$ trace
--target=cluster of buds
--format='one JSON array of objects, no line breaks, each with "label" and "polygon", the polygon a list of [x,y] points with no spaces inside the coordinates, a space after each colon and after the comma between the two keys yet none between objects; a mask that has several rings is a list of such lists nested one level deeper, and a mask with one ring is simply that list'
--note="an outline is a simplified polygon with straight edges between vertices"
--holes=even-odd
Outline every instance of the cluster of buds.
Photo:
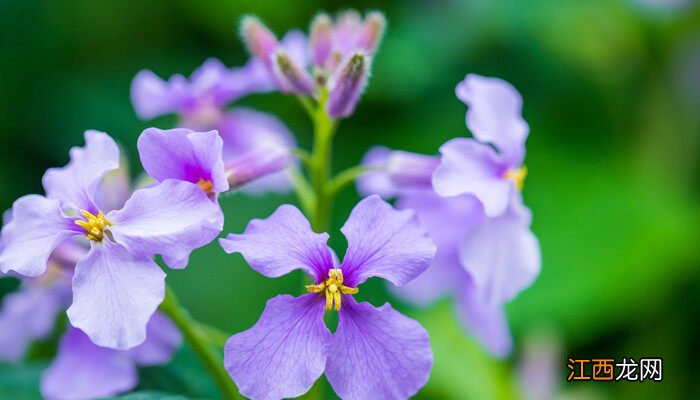
[{"label": "cluster of buds", "polygon": [[243,19],[242,26],[242,36],[251,54],[262,63],[277,88],[280,92],[309,96],[326,101],[327,112],[333,118],[345,118],[352,114],[366,85],[370,70],[372,57],[376,51],[383,35],[386,22],[382,13],[370,12],[363,18],[355,11],[342,12],[334,22],[329,15],[321,13],[312,22],[309,41],[302,33],[293,32],[280,42],[273,33],[256,18],[250,16]]}]

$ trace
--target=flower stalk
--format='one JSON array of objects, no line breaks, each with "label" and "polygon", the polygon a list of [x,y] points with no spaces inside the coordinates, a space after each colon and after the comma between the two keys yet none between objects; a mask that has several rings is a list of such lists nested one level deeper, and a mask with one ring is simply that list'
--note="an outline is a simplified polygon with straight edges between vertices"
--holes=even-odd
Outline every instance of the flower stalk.
[{"label": "flower stalk", "polygon": [[182,333],[185,340],[198,357],[216,384],[224,400],[231,400],[239,398],[235,385],[224,368],[222,359],[210,346],[211,340],[203,329],[197,329],[200,325],[191,318],[188,311],[180,305],[173,291],[170,286],[166,286],[166,295],[164,301],[160,306],[160,310],[169,317]]},{"label": "flower stalk", "polygon": [[312,186],[316,194],[316,206],[313,214],[311,218],[313,229],[317,232],[326,232],[329,228],[332,209],[333,195],[327,184],[330,178],[332,163],[331,153],[332,149],[332,142],[335,131],[337,125],[335,120],[330,117],[326,109],[326,104],[328,100],[328,93],[324,90],[320,96],[312,115],[314,130],[314,141],[310,174]]}]

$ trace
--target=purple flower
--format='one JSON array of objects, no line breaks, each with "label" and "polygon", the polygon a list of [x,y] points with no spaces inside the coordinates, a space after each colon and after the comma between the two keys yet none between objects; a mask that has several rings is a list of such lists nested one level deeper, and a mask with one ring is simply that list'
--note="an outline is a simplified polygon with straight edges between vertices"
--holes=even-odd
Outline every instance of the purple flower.
[{"label": "purple flower", "polygon": [[397,197],[397,209],[414,209],[422,226],[426,228],[437,245],[436,257],[428,270],[405,287],[393,290],[400,297],[418,304],[426,304],[447,295],[454,299],[461,323],[494,355],[503,356],[511,352],[512,342],[503,308],[504,304],[533,283],[541,267],[539,244],[530,229],[531,213],[522,203],[521,191],[525,171],[521,166],[525,152],[524,143],[528,132],[527,125],[520,115],[522,100],[514,88],[501,80],[470,75],[457,86],[457,96],[468,104],[467,124],[476,139],[457,138],[441,146],[440,158],[380,148],[371,149],[362,162],[372,170],[358,179],[358,188],[362,194],[378,193],[385,197]]},{"label": "purple flower", "polygon": [[204,132],[196,132],[183,128],[167,130],[162,130],[155,128],[148,128],[140,136],[137,144],[142,164],[148,175],[160,182],[172,179],[190,182],[198,186],[208,195],[216,196],[220,193],[226,192],[229,188],[229,183],[227,179],[222,156],[223,142],[216,131]]},{"label": "purple flower", "polygon": [[362,165],[368,167],[370,171],[361,175],[357,181],[358,189],[361,193],[370,194],[377,194],[385,198],[392,198],[404,191],[432,189],[432,174],[440,163],[440,157],[430,156],[391,149],[381,146],[375,146],[368,151],[362,161]]},{"label": "purple flower", "polygon": [[204,64],[192,73],[189,80],[181,75],[174,75],[168,81],[164,81],[151,71],[147,70],[140,71],[133,80],[131,88],[132,104],[141,119],[151,119],[162,115],[175,113],[181,116],[183,125],[195,129],[209,129],[221,116],[223,108],[229,103],[252,93],[267,91],[273,88],[259,62],[254,61],[241,68],[227,69],[218,59],[207,59]]},{"label": "purple flower", "polygon": [[61,339],[56,357],[43,374],[41,380],[41,393],[48,400],[87,400],[96,398],[109,397],[134,389],[138,382],[137,367],[158,365],[167,363],[181,344],[182,339],[179,332],[172,322],[161,314],[155,313],[147,324],[147,339],[140,345],[130,350],[117,350],[98,346],[91,342],[87,335],[78,329],[70,327]]},{"label": "purple flower", "polygon": [[270,30],[254,17],[247,17],[243,19],[241,28],[243,39],[252,55],[264,66],[278,90],[287,93],[293,93],[318,97],[323,93],[329,93],[327,111],[332,118],[344,118],[352,114],[366,85],[370,70],[371,60],[381,40],[386,22],[384,16],[377,12],[368,13],[364,20],[356,11],[346,11],[338,16],[335,24],[327,14],[321,14],[316,17],[311,26],[310,41],[299,31],[291,31],[280,43]]},{"label": "purple flower", "polygon": [[506,211],[512,194],[522,188],[527,170],[522,164],[525,154],[525,143],[529,130],[528,126],[521,116],[522,99],[519,93],[508,83],[496,78],[487,78],[471,74],[455,88],[459,99],[469,106],[466,117],[467,126],[475,139],[459,138],[450,140],[440,148],[441,162],[433,174],[433,185],[436,192],[444,196],[453,196],[463,194],[471,194],[479,198],[484,205],[485,212],[490,216],[497,216]]},{"label": "purple flower", "polygon": [[[240,252],[252,268],[268,277],[278,277],[297,269],[303,269],[314,282],[306,287],[310,293],[297,297],[282,294],[270,300],[258,322],[251,328],[230,338],[225,348],[225,365],[242,394],[253,399],[276,399],[299,396],[309,390],[323,372],[339,396],[346,399],[389,398],[406,398],[413,395],[427,382],[433,361],[427,332],[416,322],[395,311],[388,303],[377,309],[367,303],[358,303],[353,297],[359,290],[358,286],[372,276],[382,277],[398,286],[404,286],[426,269],[435,252],[435,247],[410,211],[397,211],[375,195],[357,204],[341,231],[348,240],[348,249],[342,263],[338,266],[333,253],[327,246],[328,233],[313,233],[309,223],[298,209],[289,205],[282,205],[268,219],[251,221],[243,234],[232,234],[219,242],[228,253]],[[339,310],[339,326],[334,334],[324,325],[323,314],[332,309]]]},{"label": "purple flower", "polygon": [[39,276],[46,271],[48,258],[60,244],[75,236],[81,237],[90,247],[89,253],[77,261],[72,281],[73,302],[67,313],[72,325],[86,333],[95,344],[118,349],[128,349],[140,344],[146,339],[146,324],[165,296],[164,273],[151,257],[160,253],[165,263],[174,268],[185,268],[191,251],[213,240],[222,229],[223,217],[218,206],[210,201],[200,188],[190,182],[167,180],[157,185],[135,191],[120,210],[105,212],[96,200],[104,175],[119,167],[119,151],[115,142],[105,133],[89,131],[85,133],[86,147],[70,149],[71,160],[67,167],[48,170],[42,179],[47,196],[29,195],[16,200],[12,209],[12,219],[2,230],[3,251],[0,255],[0,271],[12,270],[24,276]]},{"label": "purple flower", "polygon": [[[267,190],[286,191],[291,187],[291,181],[284,170],[292,160],[290,149],[296,146],[290,130],[274,116],[243,108],[226,111],[227,104],[247,94],[273,89],[263,65],[257,60],[251,60],[245,67],[237,69],[227,69],[218,60],[210,59],[187,79],[177,74],[167,82],[163,81],[150,71],[141,71],[132,82],[132,101],[137,112],[141,118],[148,119],[164,114],[177,113],[180,117],[180,126],[197,131],[218,131],[223,141],[223,159],[230,188],[235,189],[245,185],[243,190],[254,193]],[[188,146],[181,130],[160,131],[164,137],[168,133],[180,134],[168,147],[168,151],[178,152],[184,147],[198,147],[193,143]],[[155,129],[149,129],[142,136],[144,148],[165,145],[165,137],[156,139]],[[166,163],[151,161],[151,169],[168,169],[167,173],[160,172],[159,176],[170,176],[173,172]],[[203,188],[218,194],[227,190],[221,181],[217,188]],[[182,168],[184,160],[178,156]],[[254,184],[254,188],[249,188],[249,183]]]},{"label": "purple flower", "polygon": [[[133,389],[137,383],[136,365],[147,366],[167,363],[173,354],[180,346],[182,339],[176,327],[163,315],[155,313],[147,324],[147,340],[131,350],[116,350],[100,347],[92,343],[86,335],[76,328],[69,327],[62,340],[57,356],[42,376],[41,389],[43,396],[48,399],[65,399],[76,400],[110,396]],[[57,315],[69,307],[71,300],[71,278],[76,264],[90,250],[78,241],[70,240],[63,243],[51,254],[46,272],[39,277],[21,278],[21,286],[17,291],[6,296],[0,309],[0,361],[18,362],[23,356],[32,341],[47,339],[53,331]],[[121,186],[116,179],[102,186],[101,192],[115,194]],[[6,224],[11,220],[11,213],[6,213]]]}]

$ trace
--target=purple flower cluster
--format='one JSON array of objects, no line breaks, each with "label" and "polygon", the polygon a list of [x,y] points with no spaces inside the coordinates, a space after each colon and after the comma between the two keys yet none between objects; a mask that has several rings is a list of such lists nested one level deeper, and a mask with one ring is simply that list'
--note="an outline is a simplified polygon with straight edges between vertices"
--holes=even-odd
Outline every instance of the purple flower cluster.
[{"label": "purple flower cluster", "polygon": [[[434,362],[428,333],[419,323],[394,310],[388,302],[379,308],[356,299],[362,283],[375,276],[393,283],[392,291],[402,298],[420,304],[448,294],[454,298],[465,326],[495,355],[506,355],[513,346],[502,306],[534,282],[540,268],[539,244],[530,229],[531,212],[524,206],[521,191],[527,171],[523,165],[528,127],[521,115],[523,101],[517,91],[503,80],[470,75],[457,86],[457,96],[468,105],[466,123],[474,138],[456,138],[445,143],[436,157],[374,147],[363,160],[370,171],[358,179],[359,190],[368,196],[356,205],[341,230],[349,244],[342,262],[327,244],[329,234],[315,232],[306,216],[293,205],[281,205],[269,218],[252,220],[242,234],[231,234],[218,241],[226,253],[240,253],[254,271],[272,279],[300,269],[312,279],[301,296],[280,295],[269,300],[256,325],[229,338],[223,349],[223,365],[210,354],[216,340],[200,337],[207,327],[189,319],[165,285],[165,271],[154,261],[158,254],[169,268],[185,269],[193,251],[214,241],[223,230],[224,216],[219,204],[221,194],[240,188],[249,191],[289,189],[288,167],[294,168],[299,200],[316,226],[323,226],[338,187],[353,171],[330,178],[330,143],[337,120],[352,115],[366,84],[372,59],[382,38],[385,24],[383,14],[348,11],[334,19],[322,13],[313,20],[309,37],[295,30],[279,40],[254,17],[243,18],[242,35],[253,57],[244,67],[231,69],[210,58],[188,78],[176,74],[165,82],[150,71],[140,71],[132,83],[131,96],[137,115],[145,119],[177,113],[180,127],[167,130],[148,128],[138,137],[137,148],[147,180],[133,189],[116,142],[104,132],[86,131],[84,147],[72,148],[67,166],[49,169],[42,178],[45,195],[28,195],[17,200],[6,214],[0,236],[0,272],[20,278],[20,289],[4,297],[0,312],[0,361],[20,361],[33,341],[50,338],[59,314],[65,311],[68,318],[56,357],[42,376],[41,393],[48,399],[88,399],[124,393],[137,385],[137,367],[167,363],[182,342],[181,331],[228,399],[236,394],[228,375],[242,394],[253,399],[279,399],[304,395],[324,373],[337,395],[344,399],[404,399],[414,395],[427,383]],[[297,95],[317,128],[314,154],[297,150],[291,133],[276,117],[246,108],[227,109],[229,103],[249,94],[274,90]],[[333,333],[324,322],[325,312],[338,312],[338,327]],[[306,175],[294,163],[292,154],[301,155]],[[397,198],[396,209],[379,197]]]},{"label": "purple flower cluster", "polygon": [[[309,390],[315,381],[324,373],[338,395],[344,399],[407,398],[413,395],[427,382],[433,361],[428,334],[421,325],[397,312],[387,303],[378,309],[367,303],[358,303],[353,296],[359,292],[359,285],[371,277],[381,277],[398,286],[404,286],[413,280],[427,268],[435,252],[435,247],[425,231],[419,225],[412,211],[397,211],[377,196],[371,196],[357,205],[341,230],[348,241],[348,248],[343,261],[339,263],[332,250],[327,247],[328,233],[313,233],[309,222],[297,208],[287,205],[281,206],[268,219],[251,221],[243,234],[233,234],[219,241],[226,252],[240,252],[252,268],[267,277],[278,277],[297,269],[305,271],[314,283],[306,287],[309,293],[296,297],[281,295],[269,300],[258,322],[251,329],[230,337],[225,349],[225,365],[242,394],[253,399],[276,399],[300,396]],[[324,323],[324,311],[338,310],[339,322],[336,332],[331,333]]]},{"label": "purple flower cluster", "polygon": [[527,171],[522,164],[525,156],[525,142],[530,129],[522,117],[522,98],[510,84],[495,78],[487,78],[472,74],[457,85],[456,94],[468,107],[465,121],[474,138],[455,138],[440,146],[440,156],[429,156],[377,147],[369,151],[363,163],[372,169],[358,180],[359,191],[365,194],[377,193],[385,197],[397,197],[397,208],[415,210],[421,223],[430,233],[437,245],[436,257],[428,270],[405,288],[394,290],[400,297],[418,304],[426,304],[446,295],[454,298],[461,321],[493,354],[503,356],[511,352],[512,342],[503,308],[504,304],[530,285],[538,275],[541,265],[539,245],[530,229],[531,213],[523,204],[521,192]]}]

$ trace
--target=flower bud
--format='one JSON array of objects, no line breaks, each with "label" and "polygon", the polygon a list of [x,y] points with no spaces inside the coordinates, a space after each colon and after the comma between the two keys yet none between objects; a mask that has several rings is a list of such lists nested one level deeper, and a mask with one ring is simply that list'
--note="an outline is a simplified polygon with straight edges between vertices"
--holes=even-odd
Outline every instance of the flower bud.
[{"label": "flower bud", "polygon": [[347,60],[338,70],[333,82],[331,82],[331,90],[328,103],[327,110],[330,116],[334,118],[341,118],[350,116],[354,111],[367,82],[371,62],[369,57],[359,51],[350,56]]},{"label": "flower bud", "polygon": [[286,147],[278,145],[268,145],[252,150],[245,154],[226,164],[225,168],[230,187],[234,189],[254,180],[279,171],[287,167],[291,158],[290,152]]},{"label": "flower bud", "polygon": [[331,55],[332,49],[332,45],[333,26],[330,18],[327,14],[323,13],[316,16],[313,21],[311,27],[311,32],[310,36],[312,53],[314,65],[318,67],[325,67],[328,60]]},{"label": "flower bud", "polygon": [[255,17],[251,16],[245,16],[241,23],[241,34],[244,42],[250,53],[262,61],[266,67],[272,70],[272,57],[274,53],[279,47],[279,43],[274,34]]},{"label": "flower bud", "polygon": [[438,157],[397,150],[398,151],[392,151],[388,158],[387,163],[386,170],[392,182],[400,187],[407,188],[430,188],[432,184],[432,172],[436,169],[440,162],[440,158]]},{"label": "flower bud", "polygon": [[370,56],[376,51],[383,36],[386,24],[386,20],[384,16],[381,12],[370,12],[365,18],[365,20],[362,26],[358,40],[358,44],[360,48],[365,50]]},{"label": "flower bud", "polygon": [[313,80],[309,73],[304,69],[299,67],[283,50],[278,50],[274,56],[275,61],[274,66],[274,73],[279,82],[280,90],[288,93],[290,92],[309,95],[313,92],[314,86]]}]

